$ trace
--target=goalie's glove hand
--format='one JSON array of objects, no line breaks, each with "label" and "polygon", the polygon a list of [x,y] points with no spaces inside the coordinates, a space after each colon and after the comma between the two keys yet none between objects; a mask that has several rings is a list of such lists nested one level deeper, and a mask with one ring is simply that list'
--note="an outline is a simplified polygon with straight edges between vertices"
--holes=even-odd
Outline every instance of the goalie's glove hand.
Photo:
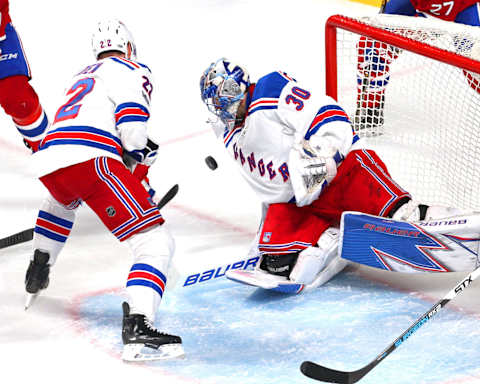
[{"label": "goalie's glove hand", "polygon": [[308,205],[318,198],[321,193],[334,178],[337,172],[337,164],[338,152],[326,144],[321,148],[318,146],[311,146],[309,142],[305,140],[300,144],[296,145],[291,149],[290,153],[288,166],[297,206],[303,206]]},{"label": "goalie's glove hand", "polygon": [[158,155],[158,150],[159,146],[154,142],[150,139],[148,139],[146,147],[141,150],[127,151],[126,153],[131,157],[137,162],[143,164],[147,166],[151,166],[156,160]]}]

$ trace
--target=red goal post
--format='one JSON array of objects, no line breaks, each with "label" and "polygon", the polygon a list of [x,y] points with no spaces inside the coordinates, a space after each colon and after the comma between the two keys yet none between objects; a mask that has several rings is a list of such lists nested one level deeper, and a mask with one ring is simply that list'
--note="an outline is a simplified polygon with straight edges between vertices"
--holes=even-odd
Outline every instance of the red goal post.
[{"label": "red goal post", "polygon": [[480,74],[480,62],[464,56],[417,41],[412,39],[365,23],[360,20],[341,15],[332,15],[327,20],[325,30],[326,62],[326,93],[330,96],[337,100],[337,29],[340,29],[348,31],[410,51],[451,65]]}]

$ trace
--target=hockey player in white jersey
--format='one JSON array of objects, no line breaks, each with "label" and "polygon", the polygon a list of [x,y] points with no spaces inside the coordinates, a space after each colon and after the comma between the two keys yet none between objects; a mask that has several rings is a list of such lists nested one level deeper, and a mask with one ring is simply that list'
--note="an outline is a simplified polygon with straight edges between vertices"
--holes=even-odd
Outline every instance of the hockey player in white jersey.
[{"label": "hockey player in white jersey", "polygon": [[260,260],[254,271],[228,271],[227,277],[240,282],[284,292],[300,292],[320,286],[344,268],[346,262],[338,253],[340,219],[344,211],[356,211],[383,217],[392,217],[399,220],[409,220],[448,216],[461,212],[437,207],[420,206],[412,201],[410,194],[392,180],[385,165],[375,152],[364,148],[363,141],[354,132],[348,117],[341,107],[330,97],[315,94],[283,72],[273,72],[262,77],[255,83],[251,83],[248,74],[244,68],[223,58],[211,64],[201,76],[200,85],[202,99],[212,113],[219,117],[213,126],[217,136],[222,137],[226,150],[238,164],[244,177],[257,194],[263,205],[262,223],[250,252],[259,256]]},{"label": "hockey player in white jersey", "polygon": [[[122,338],[125,345],[123,356],[124,360],[143,360],[176,357],[183,354],[180,337],[159,332],[152,324],[165,289],[167,272],[175,245],[159,211],[141,182],[146,173],[145,169],[156,159],[156,151],[147,134],[147,122],[150,116],[150,105],[153,88],[152,76],[148,67],[136,61],[135,45],[132,36],[124,24],[116,20],[109,20],[99,23],[92,37],[93,52],[97,61],[76,74],[66,92],[64,102],[57,110],[54,121],[33,158],[40,179],[50,193],[40,209],[34,232],[34,253],[26,274],[26,289],[29,300],[49,285],[49,272],[69,235],[75,220],[75,209],[83,202],[93,210],[117,239],[128,244],[134,259],[126,284],[128,302],[123,303],[123,323]],[[138,160],[140,172],[130,172],[121,161],[124,151]]]}]

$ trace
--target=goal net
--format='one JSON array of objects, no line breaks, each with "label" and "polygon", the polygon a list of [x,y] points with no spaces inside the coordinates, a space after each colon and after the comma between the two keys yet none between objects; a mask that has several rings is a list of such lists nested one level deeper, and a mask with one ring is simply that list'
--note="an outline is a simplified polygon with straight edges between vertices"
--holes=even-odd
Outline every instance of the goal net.
[{"label": "goal net", "polygon": [[480,28],[427,18],[383,15],[355,19],[338,15],[329,18],[326,25],[326,80],[327,93],[338,101],[350,116],[356,132],[367,141],[367,146],[375,150],[386,163],[392,176],[400,185],[411,193],[414,199],[426,204],[438,204],[480,210],[480,87],[477,80],[480,70]]}]

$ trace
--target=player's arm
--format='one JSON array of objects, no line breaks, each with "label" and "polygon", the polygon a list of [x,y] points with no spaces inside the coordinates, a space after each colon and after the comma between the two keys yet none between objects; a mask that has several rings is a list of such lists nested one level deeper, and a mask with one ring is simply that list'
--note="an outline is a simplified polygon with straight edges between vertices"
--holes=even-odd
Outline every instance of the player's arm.
[{"label": "player's arm", "polygon": [[[316,99],[308,90],[293,85],[284,99],[288,100],[284,107],[278,108],[284,123],[291,127],[295,134],[294,145],[290,152],[288,166],[297,206],[302,206],[311,204],[336,175],[338,166],[347,154],[353,142],[357,140],[357,136],[353,132],[348,116],[340,106],[332,99],[326,96]],[[292,109],[290,104],[296,105]]]},{"label": "player's arm", "polygon": [[113,59],[110,61],[106,61],[102,67],[103,70],[102,77],[107,87],[109,96],[114,105],[115,124],[123,147],[127,152],[138,151],[143,151],[146,147],[148,139],[147,124],[150,118],[150,109],[153,84],[151,73],[145,68],[139,66],[134,63],[131,65],[129,61],[122,61]]},{"label": "player's arm", "polygon": [[147,124],[150,117],[150,109],[148,104],[137,95],[142,91],[137,89],[136,92],[132,92],[116,100],[115,116],[116,126],[118,130],[124,149],[129,152],[140,151],[144,150],[148,141]]},{"label": "player's arm", "polygon": [[140,180],[145,180],[148,172],[148,168],[153,164],[157,157],[158,145],[148,137],[147,125],[150,117],[150,107],[153,88],[153,82],[151,74],[149,70],[142,67],[138,68],[121,64],[117,62],[111,63],[109,61],[105,77],[108,83],[109,93],[110,97],[114,103],[115,109],[115,119],[116,125],[124,150],[128,157],[127,165],[135,176]]},{"label": "player's arm", "polygon": [[0,0],[0,41],[2,41],[6,39],[5,27],[10,21],[10,19],[8,11],[8,0]]}]

